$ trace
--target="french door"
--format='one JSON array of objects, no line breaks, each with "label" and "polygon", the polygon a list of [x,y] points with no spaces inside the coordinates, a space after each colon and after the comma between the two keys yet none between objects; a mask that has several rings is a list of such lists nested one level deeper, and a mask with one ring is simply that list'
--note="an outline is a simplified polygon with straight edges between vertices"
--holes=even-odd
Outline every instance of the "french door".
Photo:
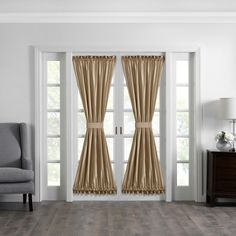
[{"label": "french door", "polygon": [[[161,195],[136,195],[122,194],[121,187],[131,148],[135,126],[135,121],[121,63],[121,53],[113,53],[116,57],[116,63],[111,84],[104,124],[104,130],[108,147],[111,164],[117,187],[117,194],[98,196],[72,194],[72,188],[83,145],[86,128],[86,122],[83,107],[76,83],[72,62],[72,53],[43,53],[42,64],[41,91],[40,95],[41,107],[40,113],[41,119],[41,165],[41,200],[68,199],[69,195],[71,200],[165,200],[169,201],[176,200],[194,200],[194,173],[195,143],[194,136],[195,116],[194,104],[195,92],[194,85],[195,81],[194,72],[195,53],[166,53],[166,59],[158,94],[152,125],[166,193]],[[156,53],[151,55],[163,55]]]},{"label": "french door", "polygon": [[[107,142],[112,168],[117,187],[117,194],[114,196],[108,196],[104,199],[118,200],[135,199],[153,199],[157,200],[161,199],[160,196],[129,195],[121,193],[122,182],[125,172],[131,148],[135,127],[135,122],[130,99],[123,72],[121,62],[121,56],[117,56],[116,65],[111,84],[106,113],[104,121],[104,130]],[[78,149],[75,164],[77,168],[83,145],[86,128],[86,123],[85,116],[79,92],[77,92],[77,115],[78,119],[77,126],[78,131],[77,148]],[[160,143],[160,92],[157,99],[155,111],[153,119],[153,130],[158,153],[159,161],[161,160]],[[92,199],[96,199],[97,197],[93,195]],[[78,198],[84,199],[84,195]],[[88,195],[86,199],[91,199]],[[163,159],[161,163],[165,163]],[[99,198],[105,198],[104,197],[98,197]],[[74,171],[76,171],[75,167]]]}]

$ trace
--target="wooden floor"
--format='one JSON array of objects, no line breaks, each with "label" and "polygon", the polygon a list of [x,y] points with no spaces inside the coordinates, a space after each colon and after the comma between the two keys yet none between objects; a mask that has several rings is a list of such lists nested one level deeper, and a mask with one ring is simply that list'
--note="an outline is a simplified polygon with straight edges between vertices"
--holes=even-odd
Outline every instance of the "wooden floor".
[{"label": "wooden floor", "polygon": [[193,203],[176,203],[154,202],[78,202],[74,203],[56,202],[44,202],[39,204],[34,204],[34,212],[28,212],[27,207],[19,203],[0,203],[0,235],[12,235],[24,236],[31,235],[35,236],[40,235],[56,235],[71,236],[69,235],[88,236],[148,236],[189,235],[193,236],[198,235],[210,235],[214,236],[221,235],[229,235],[236,236],[236,207],[217,207],[211,208]]}]

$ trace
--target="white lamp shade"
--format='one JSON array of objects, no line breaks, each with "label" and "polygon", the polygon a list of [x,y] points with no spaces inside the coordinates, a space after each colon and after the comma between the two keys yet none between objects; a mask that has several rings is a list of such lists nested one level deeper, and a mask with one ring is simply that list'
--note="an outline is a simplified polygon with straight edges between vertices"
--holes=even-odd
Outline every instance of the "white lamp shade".
[{"label": "white lamp shade", "polygon": [[222,119],[229,120],[236,120],[236,98],[220,98],[220,116]]}]

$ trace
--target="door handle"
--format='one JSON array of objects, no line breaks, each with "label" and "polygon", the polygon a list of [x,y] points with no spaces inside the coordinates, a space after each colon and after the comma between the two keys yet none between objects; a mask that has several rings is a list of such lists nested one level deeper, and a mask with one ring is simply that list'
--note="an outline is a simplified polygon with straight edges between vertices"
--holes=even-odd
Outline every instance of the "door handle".
[{"label": "door handle", "polygon": [[117,136],[117,125],[115,128],[115,133]]},{"label": "door handle", "polygon": [[120,127],[120,134],[122,134],[123,130],[122,132],[122,127]]}]

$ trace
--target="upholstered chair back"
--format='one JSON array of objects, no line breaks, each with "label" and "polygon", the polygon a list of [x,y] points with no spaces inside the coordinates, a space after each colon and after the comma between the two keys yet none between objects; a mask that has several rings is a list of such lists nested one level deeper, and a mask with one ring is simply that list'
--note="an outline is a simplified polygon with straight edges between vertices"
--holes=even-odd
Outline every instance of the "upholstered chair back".
[{"label": "upholstered chair back", "polygon": [[0,123],[0,167],[10,167],[21,168],[21,158],[22,154],[21,147],[21,133],[20,135],[21,129],[21,124],[15,123]]}]

